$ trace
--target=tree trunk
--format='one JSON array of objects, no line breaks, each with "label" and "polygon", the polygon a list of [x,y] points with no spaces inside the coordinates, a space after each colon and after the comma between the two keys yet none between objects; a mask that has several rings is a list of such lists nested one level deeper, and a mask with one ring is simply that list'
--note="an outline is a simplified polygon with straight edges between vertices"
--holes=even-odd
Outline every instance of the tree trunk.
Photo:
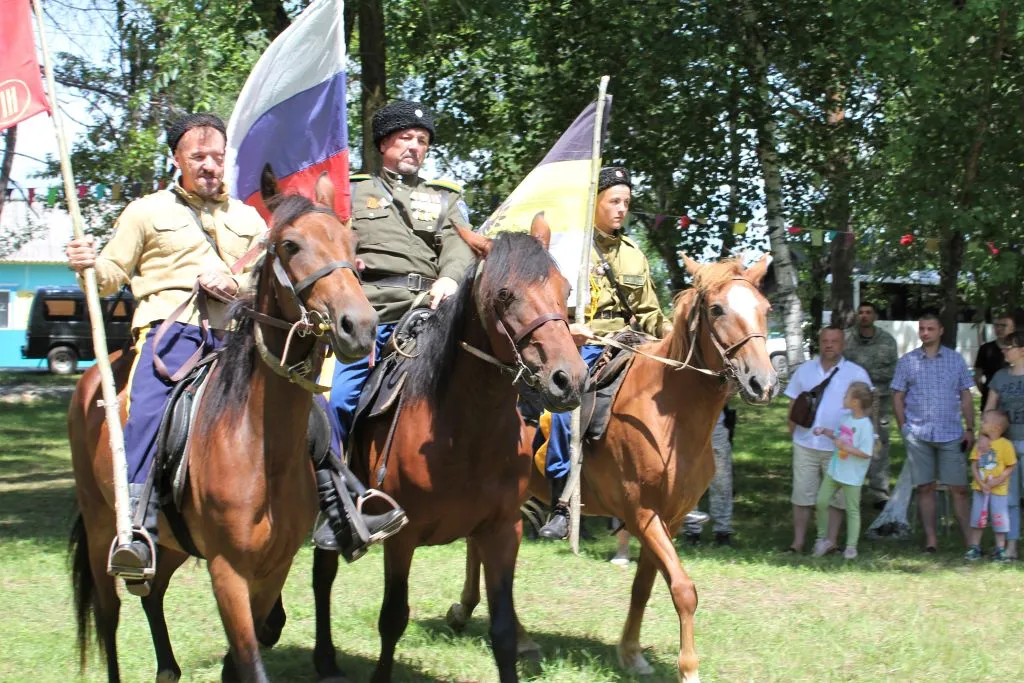
[{"label": "tree trunk", "polygon": [[831,89],[827,96],[826,120],[830,131],[832,157],[828,165],[831,189],[829,200],[830,220],[837,233],[831,244],[830,264],[832,277],[831,294],[832,325],[846,328],[853,325],[855,316],[853,308],[853,282],[852,275],[855,258],[855,241],[853,233],[850,187],[850,150],[846,137],[845,111],[843,102],[844,87],[838,86]]},{"label": "tree trunk", "polygon": [[758,33],[758,19],[749,0],[745,0],[740,14],[744,29],[746,53],[752,85],[755,91],[754,114],[757,137],[757,153],[762,172],[766,202],[766,220],[769,240],[773,255],[773,267],[778,287],[776,299],[781,304],[789,367],[794,368],[805,360],[803,348],[803,311],[798,292],[798,275],[787,243],[782,198],[782,176],[777,157],[776,138],[776,125],[770,103],[770,86],[768,80],[768,61],[764,45]]},{"label": "tree trunk", "polygon": [[16,125],[7,129],[4,135],[5,141],[4,155],[0,161],[0,214],[1,216],[7,195],[7,191],[14,155],[17,136],[17,126]]},{"label": "tree trunk", "polygon": [[809,309],[810,323],[808,333],[808,340],[811,353],[815,355],[819,350],[818,345],[819,333],[822,328],[825,297],[824,286],[829,263],[829,259],[823,247],[812,247],[810,254],[810,277],[804,288],[811,290],[808,303]]},{"label": "tree trunk", "polygon": [[742,137],[739,133],[740,99],[740,87],[738,75],[734,73],[730,89],[730,96],[728,105],[729,165],[729,185],[728,224],[722,232],[722,246],[719,257],[727,257],[732,251],[737,241],[731,225],[740,221],[740,190],[739,185],[740,181],[742,150]]},{"label": "tree trunk", "polygon": [[382,0],[361,0],[359,10],[359,38],[361,69],[361,111],[363,138],[362,145],[363,172],[376,173],[382,168],[379,148],[374,144],[372,130],[372,121],[374,113],[387,103],[386,84],[386,49],[383,4]]},{"label": "tree trunk", "polygon": [[253,11],[259,17],[263,31],[269,39],[273,40],[291,24],[282,0],[253,0]]}]

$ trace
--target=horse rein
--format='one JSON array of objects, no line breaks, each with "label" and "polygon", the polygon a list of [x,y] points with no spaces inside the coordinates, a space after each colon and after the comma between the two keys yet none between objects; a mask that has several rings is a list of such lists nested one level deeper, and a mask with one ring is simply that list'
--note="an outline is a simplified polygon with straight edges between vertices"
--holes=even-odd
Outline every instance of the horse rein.
[{"label": "horse rein", "polygon": [[[751,333],[726,347],[709,319],[706,307],[702,305],[703,293],[698,293],[688,317],[687,326],[689,334],[688,353],[683,362],[659,356],[643,351],[636,347],[619,342],[612,339],[594,338],[597,343],[629,351],[664,364],[675,370],[688,369],[727,381],[736,378],[737,374],[733,355],[750,340],[757,338],[766,339],[766,335],[761,333]],[[709,330],[712,342],[724,363],[724,369],[719,371],[709,369],[697,342],[697,336],[702,320]],[[691,364],[691,360],[694,356],[695,350],[700,365]],[[736,276],[730,279],[750,283],[746,278]]]}]

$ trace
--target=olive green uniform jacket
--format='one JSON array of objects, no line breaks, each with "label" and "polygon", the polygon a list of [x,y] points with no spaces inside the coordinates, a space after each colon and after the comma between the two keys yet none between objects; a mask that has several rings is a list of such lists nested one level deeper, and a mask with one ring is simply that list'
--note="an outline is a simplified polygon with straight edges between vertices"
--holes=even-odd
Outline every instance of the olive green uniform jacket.
[{"label": "olive green uniform jacket", "polygon": [[[663,337],[668,322],[662,312],[651,277],[647,258],[637,245],[619,230],[610,235],[595,229],[590,268],[591,299],[586,317],[593,331],[599,336],[614,334],[628,327],[628,313],[619,294],[620,288],[635,318],[639,329],[652,337]],[[607,273],[602,256],[612,271]],[[610,281],[613,272],[618,288]]]},{"label": "olive green uniform jacket", "polygon": [[358,238],[357,254],[366,264],[363,272],[364,290],[381,323],[395,323],[411,306],[420,293],[429,290],[434,280],[444,277],[460,282],[474,261],[473,253],[459,235],[455,226],[471,229],[459,186],[446,181],[425,181],[417,176],[403,176],[384,170],[378,175],[356,175],[352,177],[352,226]]}]

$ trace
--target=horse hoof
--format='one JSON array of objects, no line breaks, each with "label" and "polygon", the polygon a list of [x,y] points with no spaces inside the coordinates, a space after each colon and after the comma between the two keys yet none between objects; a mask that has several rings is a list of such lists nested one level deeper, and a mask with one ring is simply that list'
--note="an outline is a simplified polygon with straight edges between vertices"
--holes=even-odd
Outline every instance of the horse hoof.
[{"label": "horse hoof", "polygon": [[636,675],[650,675],[654,673],[654,669],[651,666],[639,651],[625,652],[621,646],[617,650],[618,659],[621,668],[628,673]]},{"label": "horse hoof", "polygon": [[467,625],[470,617],[467,611],[461,603],[456,603],[451,605],[445,617],[446,622],[451,629],[457,633],[462,633]]},{"label": "horse hoof", "polygon": [[177,683],[180,679],[180,673],[169,670],[161,670],[156,677],[156,683]]}]

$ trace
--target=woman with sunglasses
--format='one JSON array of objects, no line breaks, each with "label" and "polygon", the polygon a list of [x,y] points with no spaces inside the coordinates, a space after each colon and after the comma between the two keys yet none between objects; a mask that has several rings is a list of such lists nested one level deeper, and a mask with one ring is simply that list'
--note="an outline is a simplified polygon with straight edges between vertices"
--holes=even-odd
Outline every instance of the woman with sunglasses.
[{"label": "woman with sunglasses", "polygon": [[[1019,457],[1024,454],[1024,330],[1017,330],[1001,339],[1002,350],[1008,366],[998,371],[992,378],[988,386],[989,390],[984,410],[999,409],[1008,415],[1010,424],[1006,435],[1011,441]],[[1009,502],[1010,530],[1007,536],[1007,558],[1017,559],[1021,525],[1021,498],[1022,494],[1020,473],[1016,467],[1009,481]],[[979,452],[988,445],[979,441]]]}]

